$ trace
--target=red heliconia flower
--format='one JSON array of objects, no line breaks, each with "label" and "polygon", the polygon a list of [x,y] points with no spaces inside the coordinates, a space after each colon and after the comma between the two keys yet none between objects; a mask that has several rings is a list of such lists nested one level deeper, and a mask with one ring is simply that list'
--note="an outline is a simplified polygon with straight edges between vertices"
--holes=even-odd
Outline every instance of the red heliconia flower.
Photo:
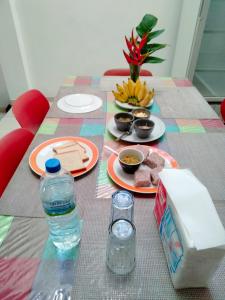
[{"label": "red heliconia flower", "polygon": [[128,64],[141,65],[143,64],[146,57],[149,56],[149,53],[141,54],[141,51],[146,44],[147,42],[147,34],[145,34],[139,42],[138,37],[137,35],[136,39],[133,34],[133,29],[131,35],[131,37],[129,41],[125,35],[125,38],[126,42],[128,50],[129,50],[129,54],[128,54],[123,50],[124,55],[128,63]]}]

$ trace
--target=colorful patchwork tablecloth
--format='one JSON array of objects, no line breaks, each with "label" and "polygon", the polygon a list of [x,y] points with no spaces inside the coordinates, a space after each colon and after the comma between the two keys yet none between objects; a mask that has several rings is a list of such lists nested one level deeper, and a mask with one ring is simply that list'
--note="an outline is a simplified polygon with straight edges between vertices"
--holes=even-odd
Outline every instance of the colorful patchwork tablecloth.
[{"label": "colorful patchwork tablecloth", "polygon": [[[210,137],[209,133],[218,133],[217,137],[221,142],[224,150],[225,145],[224,132],[225,128],[223,122],[219,119],[200,119],[162,118],[161,110],[156,99],[150,109],[152,114],[162,119],[166,127],[166,133],[159,139],[150,143],[144,143],[150,146],[158,147],[163,150],[170,153],[176,160],[176,151],[169,146],[168,142],[172,139],[174,134],[185,135],[183,137],[194,134],[203,134]],[[97,184],[97,198],[111,198],[112,193],[119,188],[115,185],[109,177],[106,177],[107,169],[107,161],[111,153],[107,149],[103,149],[102,159],[100,162],[100,169]],[[107,131],[107,124],[111,118],[113,118],[114,114],[123,111],[121,108],[115,105],[113,94],[109,91],[107,94],[107,107],[106,128],[104,136],[104,144],[118,151],[122,147],[130,145],[129,143],[123,142],[115,142],[115,138]],[[199,160],[193,156],[192,163],[188,165],[186,164],[183,166],[179,157],[177,162],[182,164],[180,166],[192,168],[198,161],[198,166],[201,167],[199,174],[205,174],[204,170],[208,161],[207,160],[211,157],[203,157],[200,165]],[[206,146],[212,149],[207,153],[214,153],[210,160],[217,160],[221,165],[221,158],[224,164],[225,163],[225,159],[224,155],[218,156],[215,151],[215,146],[213,142]],[[222,181],[224,171],[216,169],[220,172],[218,178],[220,178],[221,187],[216,189],[218,192],[215,199],[218,199],[218,193],[220,194],[219,200],[224,194],[225,190]],[[180,149],[181,153],[185,156],[184,146],[178,142],[174,144],[174,148]],[[199,178],[207,187],[208,180],[204,180],[205,176],[200,176]],[[197,149],[192,148],[194,152]],[[189,151],[189,158],[191,154]]]},{"label": "colorful patchwork tablecloth", "polygon": [[[135,196],[135,222],[137,230],[137,267],[130,275],[123,277],[114,275],[107,270],[105,263],[105,256],[108,226],[112,193],[119,189],[107,175],[107,159],[112,154],[103,148],[105,144],[116,150],[129,144],[125,142],[115,142],[115,138],[107,131],[107,124],[114,114],[123,110],[116,106],[110,89],[106,90],[106,86],[112,84],[112,79],[103,81],[101,77],[80,77],[70,76],[64,82],[63,89],[69,88],[68,94],[73,86],[97,89],[102,86],[102,90],[107,92],[103,111],[104,117],[85,117],[67,118],[49,114],[42,124],[36,136],[1,199],[0,216],[0,299],[4,300],[41,299],[161,299],[225,299],[224,277],[225,271],[224,261],[207,289],[194,289],[179,291],[174,290],[167,270],[166,261],[153,216],[154,195]],[[38,195],[39,177],[32,174],[28,164],[29,154],[35,147],[44,141],[55,137],[68,135],[75,136],[81,136],[91,140],[97,145],[100,153],[99,161],[96,167],[85,176],[75,180],[77,200],[84,213],[84,225],[81,245],[67,252],[57,251],[48,238],[48,230]],[[158,140],[147,144],[161,149],[171,154],[181,166],[190,167],[196,172],[198,177],[208,187],[223,224],[225,225],[225,210],[224,185],[222,184],[225,161],[223,153],[225,144],[224,137],[224,124],[217,118],[197,118],[190,115],[186,118],[163,118],[161,107],[156,98],[150,112],[162,119],[166,127],[166,133]],[[151,84],[160,90],[191,87],[191,83],[187,80],[166,78],[151,78]],[[210,170],[215,166],[212,173],[213,179],[210,179]]]}]

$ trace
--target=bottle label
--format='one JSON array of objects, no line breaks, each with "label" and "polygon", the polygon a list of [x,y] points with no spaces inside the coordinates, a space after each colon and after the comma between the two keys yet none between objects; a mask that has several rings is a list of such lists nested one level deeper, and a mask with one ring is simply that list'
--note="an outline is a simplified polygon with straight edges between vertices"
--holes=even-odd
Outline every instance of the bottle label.
[{"label": "bottle label", "polygon": [[43,201],[43,206],[45,211],[47,215],[53,216],[57,215],[61,215],[69,213],[75,208],[75,204],[69,200],[68,201],[54,200],[56,201],[48,202]]}]

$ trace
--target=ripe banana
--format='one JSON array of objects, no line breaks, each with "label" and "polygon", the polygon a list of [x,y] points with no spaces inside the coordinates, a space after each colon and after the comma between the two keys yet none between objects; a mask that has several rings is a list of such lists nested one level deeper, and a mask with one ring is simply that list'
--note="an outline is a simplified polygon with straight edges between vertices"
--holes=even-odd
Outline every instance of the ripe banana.
[{"label": "ripe banana", "polygon": [[113,91],[112,92],[117,100],[118,100],[123,103],[126,103],[128,98],[124,96],[125,95],[120,93]]},{"label": "ripe banana", "polygon": [[116,84],[117,89],[118,91],[122,96],[124,98],[128,99],[129,96],[128,95],[124,88],[118,84]]},{"label": "ripe banana", "polygon": [[143,90],[144,88],[142,99],[144,99],[148,93],[148,89],[145,81],[144,80],[143,87],[144,87]]},{"label": "ripe banana", "polygon": [[147,107],[154,95],[154,89],[150,90],[148,88],[146,82],[142,83],[139,78],[136,82],[133,82],[129,77],[128,82],[123,81],[123,85],[116,84],[117,90],[118,91],[112,91],[116,99],[121,102],[131,104],[135,106],[138,106]]},{"label": "ripe banana", "polygon": [[124,80],[123,83],[123,88],[125,92],[128,96],[129,98],[131,96],[129,90],[128,85]]},{"label": "ripe banana", "polygon": [[151,100],[154,96],[155,94],[154,87],[151,92],[150,90],[149,92],[151,95]]},{"label": "ripe banana", "polygon": [[133,80],[129,78],[128,81],[129,96],[132,97],[136,96],[135,95],[134,92],[135,94],[135,82],[133,82]]},{"label": "ripe banana", "polygon": [[141,85],[141,89],[140,87],[139,91],[137,95],[137,98],[140,102],[142,100],[144,95],[145,91],[144,85]]},{"label": "ripe banana", "polygon": [[138,100],[138,94],[140,90],[141,86],[141,82],[139,78],[136,82],[135,87],[134,95]]},{"label": "ripe banana", "polygon": [[140,104],[139,102],[140,106],[145,107],[148,105],[151,99],[151,93],[150,92],[148,93],[147,94],[141,102],[140,100]]}]

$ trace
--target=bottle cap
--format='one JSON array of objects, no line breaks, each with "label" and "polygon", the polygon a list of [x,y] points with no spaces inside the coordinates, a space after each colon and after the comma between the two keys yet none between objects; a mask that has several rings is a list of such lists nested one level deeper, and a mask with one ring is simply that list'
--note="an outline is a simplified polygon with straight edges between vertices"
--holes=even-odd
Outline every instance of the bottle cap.
[{"label": "bottle cap", "polygon": [[61,165],[59,160],[55,158],[50,158],[52,159],[48,159],[45,163],[45,167],[47,172],[52,173],[58,172],[61,168]]}]

